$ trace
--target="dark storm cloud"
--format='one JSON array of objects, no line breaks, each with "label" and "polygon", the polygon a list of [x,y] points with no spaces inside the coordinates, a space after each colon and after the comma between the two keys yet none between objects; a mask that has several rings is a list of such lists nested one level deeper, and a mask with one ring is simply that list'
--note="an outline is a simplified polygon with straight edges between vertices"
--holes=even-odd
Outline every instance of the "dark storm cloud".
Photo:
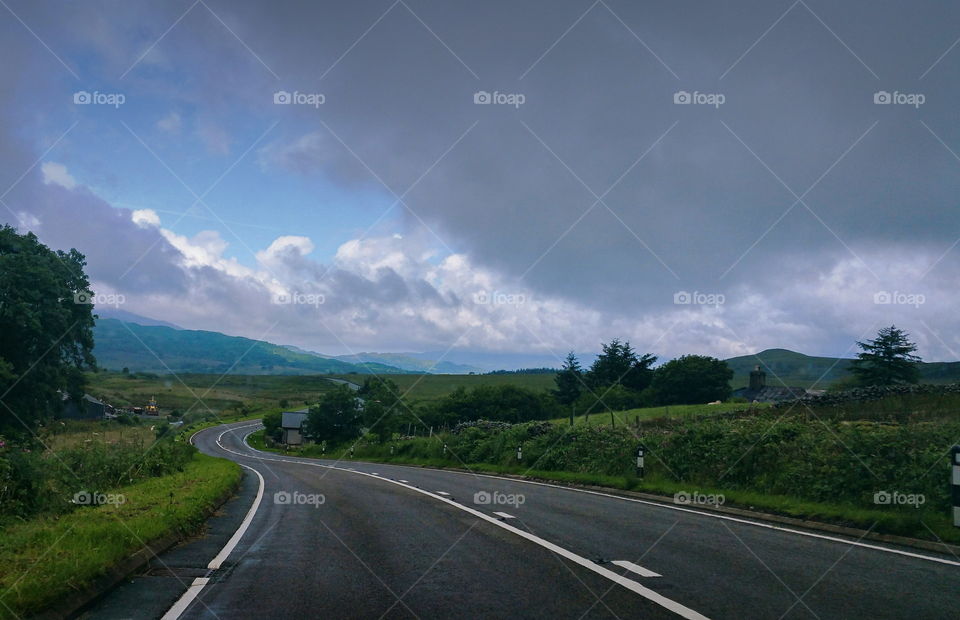
[{"label": "dark storm cloud", "polygon": [[[170,101],[190,102],[230,134],[237,115],[282,122],[261,153],[261,163],[328,178],[347,185],[387,186],[407,203],[396,208],[417,228],[421,217],[451,247],[543,295],[572,299],[613,316],[669,315],[677,290],[726,292],[730,322],[749,327],[755,314],[765,311],[774,332],[740,337],[751,345],[771,345],[779,334],[829,347],[864,327],[848,316],[875,312],[867,293],[905,284],[939,289],[957,277],[959,250],[947,251],[960,234],[958,135],[960,50],[940,58],[960,34],[960,7],[937,2],[664,3],[543,1],[466,3],[385,0],[353,3],[227,2],[151,4],[11,3],[42,37],[54,37],[62,54],[92,54],[85,78],[122,81]],[[42,76],[63,75],[64,69],[14,24],[4,24],[18,43],[7,46]],[[387,273],[366,296],[438,295],[429,284],[396,281]],[[274,106],[271,95],[278,90],[325,94],[323,106]],[[874,104],[877,91],[923,94],[923,106]],[[474,104],[476,91],[523,95],[523,105]],[[720,106],[674,104],[677,91],[724,96]],[[932,315],[943,316],[956,297],[936,295]],[[917,258],[912,274],[930,273],[925,281],[903,277],[902,263]],[[43,90],[46,77],[9,76]],[[707,329],[686,331],[689,338],[718,338]],[[357,275],[334,274],[349,289]],[[845,288],[860,293],[840,304]],[[157,46],[150,46],[182,17]]]}]

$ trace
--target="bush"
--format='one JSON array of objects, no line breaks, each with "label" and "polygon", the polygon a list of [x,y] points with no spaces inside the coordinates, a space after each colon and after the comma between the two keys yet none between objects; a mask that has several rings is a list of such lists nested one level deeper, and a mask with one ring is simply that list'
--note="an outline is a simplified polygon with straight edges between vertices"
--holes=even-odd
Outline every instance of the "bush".
[{"label": "bush", "polygon": [[0,438],[0,516],[25,518],[40,513],[58,514],[76,508],[71,499],[80,491],[101,492],[146,478],[164,475],[182,470],[195,451],[191,445],[164,440],[148,447],[139,441],[129,441],[110,444],[97,441],[46,453],[19,446],[10,446]]}]

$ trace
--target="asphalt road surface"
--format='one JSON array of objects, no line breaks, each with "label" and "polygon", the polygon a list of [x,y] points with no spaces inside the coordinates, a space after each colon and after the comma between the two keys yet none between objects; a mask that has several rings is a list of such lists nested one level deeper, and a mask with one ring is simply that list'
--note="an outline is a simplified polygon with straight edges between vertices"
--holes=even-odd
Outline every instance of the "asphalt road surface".
[{"label": "asphalt road surface", "polygon": [[259,427],[244,422],[200,431],[193,441],[203,452],[228,458],[248,467],[241,492],[210,522],[207,535],[161,555],[148,571],[116,590],[83,616],[91,618],[631,618],[956,618],[960,613],[960,558],[711,515],[698,510],[488,476],[388,465],[303,459],[252,450],[242,439]]}]

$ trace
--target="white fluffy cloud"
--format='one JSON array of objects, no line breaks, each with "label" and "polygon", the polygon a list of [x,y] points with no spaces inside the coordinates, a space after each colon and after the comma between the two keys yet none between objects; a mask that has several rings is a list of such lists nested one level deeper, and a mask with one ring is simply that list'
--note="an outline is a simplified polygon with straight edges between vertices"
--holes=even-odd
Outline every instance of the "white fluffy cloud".
[{"label": "white fluffy cloud", "polygon": [[51,184],[57,185],[67,189],[73,189],[77,184],[76,180],[69,173],[65,165],[54,162],[44,162],[41,167],[41,171],[43,176],[43,182],[48,185]]},{"label": "white fluffy cloud", "polygon": [[159,227],[160,223],[160,219],[157,213],[151,209],[141,209],[132,211],[131,220],[141,228],[154,227]]}]

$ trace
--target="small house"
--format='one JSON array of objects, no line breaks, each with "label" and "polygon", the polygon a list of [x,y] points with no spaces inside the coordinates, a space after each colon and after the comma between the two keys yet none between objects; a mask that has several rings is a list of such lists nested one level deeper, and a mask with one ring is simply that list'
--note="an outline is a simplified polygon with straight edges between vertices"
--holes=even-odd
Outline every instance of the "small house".
[{"label": "small house", "polygon": [[290,412],[282,412],[281,417],[282,443],[289,445],[301,445],[303,442],[303,425],[306,420],[308,413],[307,409]]},{"label": "small house", "polygon": [[62,393],[63,405],[59,417],[62,419],[85,420],[105,419],[105,404],[89,394],[84,394],[78,403],[70,399],[66,393]]},{"label": "small house", "polygon": [[756,365],[754,370],[750,372],[748,387],[738,389],[733,391],[733,396],[744,398],[751,402],[773,403],[796,400],[809,396],[823,393],[823,390],[813,390],[800,387],[778,386],[766,386],[766,373],[760,369],[760,365]]}]

